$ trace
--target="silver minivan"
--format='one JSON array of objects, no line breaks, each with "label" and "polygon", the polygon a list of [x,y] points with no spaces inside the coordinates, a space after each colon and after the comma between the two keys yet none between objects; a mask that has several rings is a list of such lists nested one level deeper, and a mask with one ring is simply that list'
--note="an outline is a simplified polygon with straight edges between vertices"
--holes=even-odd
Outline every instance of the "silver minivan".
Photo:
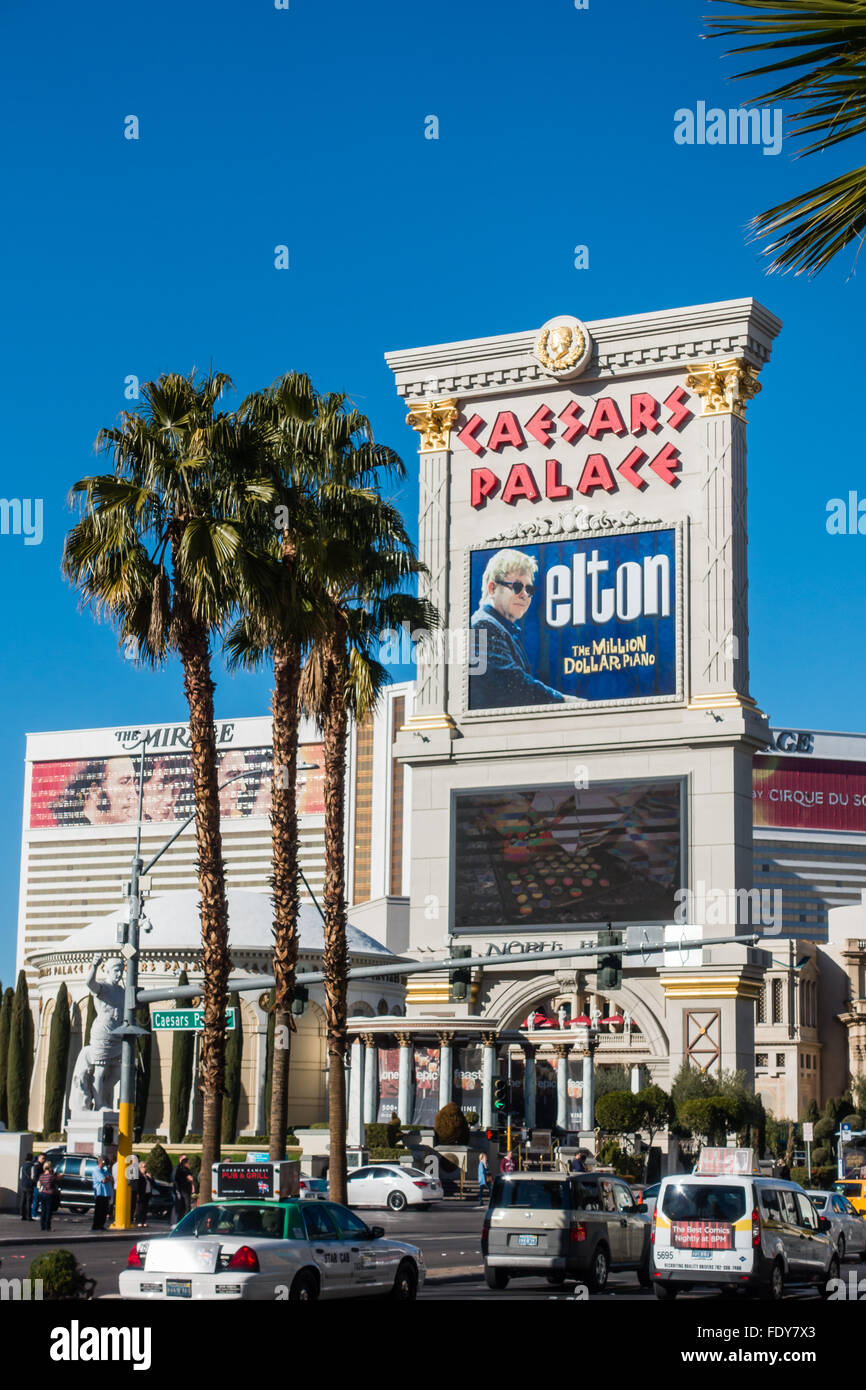
[{"label": "silver minivan", "polygon": [[657,1297],[668,1300],[694,1285],[735,1286],[772,1300],[782,1299],[786,1281],[815,1284],[825,1297],[828,1282],[839,1277],[839,1260],[829,1222],[819,1215],[805,1191],[795,1182],[749,1174],[692,1175],[664,1178],[653,1215],[651,1241],[651,1276]]}]

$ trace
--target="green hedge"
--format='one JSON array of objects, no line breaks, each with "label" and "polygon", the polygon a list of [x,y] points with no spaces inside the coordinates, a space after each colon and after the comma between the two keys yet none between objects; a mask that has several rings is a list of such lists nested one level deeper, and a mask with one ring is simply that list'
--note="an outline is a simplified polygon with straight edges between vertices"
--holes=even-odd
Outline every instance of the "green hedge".
[{"label": "green hedge", "polygon": [[377,1146],[369,1148],[368,1152],[369,1156],[369,1161],[392,1161],[407,1157],[407,1150],[404,1148],[390,1148],[386,1146]]},{"label": "green hedge", "polygon": [[835,1166],[813,1166],[810,1180],[807,1167],[791,1167],[791,1180],[798,1183],[805,1188],[809,1188],[827,1190],[832,1188],[837,1178],[837,1171]]},{"label": "green hedge", "polygon": [[29,1279],[42,1281],[42,1297],[46,1300],[92,1299],[96,1280],[87,1277],[72,1251],[64,1249],[58,1249],[36,1257],[30,1266]]}]

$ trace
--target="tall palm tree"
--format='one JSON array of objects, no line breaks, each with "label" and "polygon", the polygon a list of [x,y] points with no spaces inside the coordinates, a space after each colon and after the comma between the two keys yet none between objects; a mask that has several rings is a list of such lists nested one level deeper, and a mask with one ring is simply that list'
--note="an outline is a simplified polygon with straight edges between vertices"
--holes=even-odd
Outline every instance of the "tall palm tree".
[{"label": "tall palm tree", "polygon": [[345,779],[349,715],[359,724],[371,713],[388,678],[375,653],[382,634],[408,621],[413,631],[431,633],[439,618],[429,603],[405,591],[405,585],[423,570],[398,511],[378,495],[374,484],[384,477],[401,478],[406,470],[395,452],[374,443],[368,420],[347,405],[345,397],[334,395],[320,399],[313,429],[321,457],[344,478],[353,475],[359,488],[349,504],[344,496],[323,499],[318,566],[310,581],[317,577],[327,624],[308,652],[301,680],[302,706],[315,717],[323,733],[325,810],[324,975],[329,1066],[330,1190],[335,1201],[346,1201],[346,1126],[345,1059],[347,1036],[347,968],[345,865]]},{"label": "tall palm tree", "polygon": [[[866,131],[866,3],[862,0],[729,0],[734,6],[757,13],[712,19],[709,26],[714,37],[758,38],[766,35],[766,40],[738,46],[737,53],[775,52],[775,60],[736,75],[740,78],[762,78],[771,74],[785,74],[782,83],[755,99],[762,105],[790,101],[795,111],[791,124],[797,134],[819,137],[800,152],[803,156],[825,149]],[[772,237],[764,252],[774,257],[770,270],[817,273],[854,240],[861,240],[866,224],[866,167],[861,166],[781,203],[752,219],[755,235]]]},{"label": "tall palm tree", "polygon": [[81,479],[71,490],[83,503],[83,516],[67,536],[62,568],[91,610],[115,624],[122,641],[134,641],[140,660],[155,666],[173,652],[180,658],[188,707],[194,794],[204,981],[204,1016],[200,1068],[203,1108],[202,1198],[210,1197],[211,1166],[219,1157],[225,1057],[225,1012],[229,971],[228,918],[220,823],[210,643],[240,593],[267,583],[245,529],[247,519],[273,492],[259,472],[259,442],[254,431],[229,414],[217,411],[218,400],[231,383],[227,376],[213,372],[200,379],[194,371],[188,377],[170,373],[142,386],[142,407],[121,416],[119,426],[100,431],[96,448],[113,461],[114,472]]}]

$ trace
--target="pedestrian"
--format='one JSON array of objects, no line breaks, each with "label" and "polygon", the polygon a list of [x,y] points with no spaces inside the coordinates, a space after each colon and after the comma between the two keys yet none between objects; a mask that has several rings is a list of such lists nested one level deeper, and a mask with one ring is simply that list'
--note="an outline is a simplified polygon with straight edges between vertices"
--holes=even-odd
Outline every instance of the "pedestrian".
[{"label": "pedestrian", "polygon": [[174,1203],[178,1221],[182,1219],[191,1206],[194,1189],[194,1182],[186,1154],[182,1154],[172,1174],[172,1184],[174,1195]]},{"label": "pedestrian", "polygon": [[34,1183],[33,1175],[34,1157],[31,1151],[26,1157],[19,1170],[18,1182],[20,1203],[20,1214],[22,1220],[32,1220],[33,1187]]},{"label": "pedestrian", "polygon": [[577,1153],[571,1160],[569,1167],[571,1172],[580,1173],[587,1171],[584,1160],[587,1150],[580,1149]]},{"label": "pedestrian", "polygon": [[477,1170],[478,1178],[478,1201],[481,1205],[487,1197],[488,1160],[485,1153],[482,1150],[479,1154]]},{"label": "pedestrian", "polygon": [[56,1176],[51,1162],[45,1162],[38,1180],[39,1207],[41,1230],[51,1230],[51,1221],[55,1206],[55,1200],[59,1195]]},{"label": "pedestrian", "polygon": [[511,1173],[515,1171],[515,1165],[512,1151],[509,1149],[504,1155],[500,1164],[500,1171],[503,1173]]},{"label": "pedestrian", "polygon": [[39,1153],[34,1161],[32,1172],[33,1191],[31,1209],[31,1217],[35,1219],[39,1210],[40,1196],[38,1186],[38,1180],[41,1175],[45,1161],[45,1154]]},{"label": "pedestrian", "polygon": [[93,1174],[94,1208],[92,1230],[105,1230],[105,1222],[110,1210],[114,1184],[107,1158],[103,1156],[99,1160],[97,1168]]},{"label": "pedestrian", "polygon": [[141,1229],[147,1225],[148,1208],[152,1192],[152,1181],[145,1164],[140,1163],[136,1185],[135,1225]]}]

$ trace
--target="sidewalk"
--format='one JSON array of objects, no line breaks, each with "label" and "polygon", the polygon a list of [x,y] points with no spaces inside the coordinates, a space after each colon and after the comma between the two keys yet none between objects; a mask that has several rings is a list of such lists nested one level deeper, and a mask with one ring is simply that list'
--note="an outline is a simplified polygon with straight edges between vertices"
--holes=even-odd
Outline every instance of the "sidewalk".
[{"label": "sidewalk", "polygon": [[[46,1242],[76,1244],[110,1238],[129,1242],[133,1231],[113,1231],[108,1227],[103,1231],[96,1232],[91,1229],[92,1217],[91,1213],[76,1215],[62,1210],[53,1216],[51,1231],[42,1231],[38,1219],[31,1222],[22,1221],[18,1214],[0,1213],[0,1249],[11,1246],[36,1245]],[[147,1234],[167,1235],[171,1228],[168,1222],[156,1220],[147,1227]]]}]

